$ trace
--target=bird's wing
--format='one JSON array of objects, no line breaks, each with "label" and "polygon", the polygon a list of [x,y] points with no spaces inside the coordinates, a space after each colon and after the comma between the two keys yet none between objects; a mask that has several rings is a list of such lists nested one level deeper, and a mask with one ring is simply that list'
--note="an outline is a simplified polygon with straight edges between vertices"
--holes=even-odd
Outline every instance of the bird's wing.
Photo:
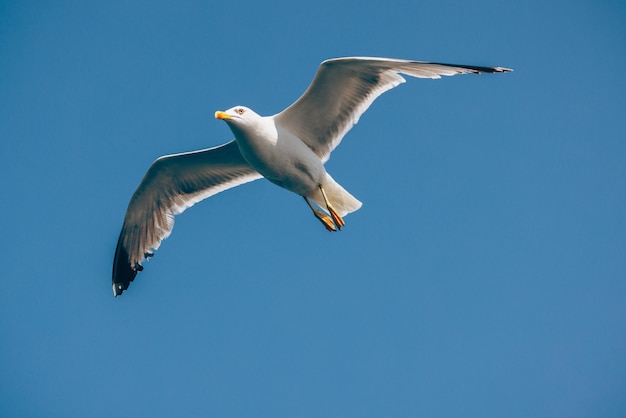
[{"label": "bird's wing", "polygon": [[508,72],[512,70],[499,67],[487,67],[432,63],[396,59],[352,57],[333,59],[322,62],[311,84],[305,92],[296,102],[274,117],[277,124],[290,131],[304,142],[325,162],[332,151],[378,96],[404,82],[403,74],[419,78],[429,78],[434,79],[458,74]]},{"label": "bird's wing", "polygon": [[115,253],[112,276],[114,296],[120,295],[134,279],[138,271],[142,270],[141,262],[152,255],[154,250],[158,249],[161,241],[169,236],[173,228],[175,215],[179,214],[196,203],[225,190],[263,177],[247,163],[242,156],[234,140],[224,145],[204,150],[160,157],[151,166],[132,197],[127,210]]}]

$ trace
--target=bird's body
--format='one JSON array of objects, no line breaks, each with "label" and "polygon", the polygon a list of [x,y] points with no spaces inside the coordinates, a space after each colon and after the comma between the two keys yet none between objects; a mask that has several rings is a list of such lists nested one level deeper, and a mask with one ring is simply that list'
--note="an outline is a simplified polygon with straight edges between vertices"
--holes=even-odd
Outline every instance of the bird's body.
[{"label": "bird's body", "polygon": [[277,124],[274,116],[264,117],[260,116],[250,109],[243,106],[237,106],[226,112],[217,112],[216,116],[227,121],[231,127],[238,147],[243,157],[254,169],[271,182],[294,193],[312,200],[320,206],[325,207],[324,199],[320,190],[320,185],[326,192],[330,202],[341,216],[354,211],[360,207],[361,203],[344,190],[326,171],[321,159],[299,138],[289,130]]},{"label": "bird's body", "polygon": [[221,146],[200,151],[161,157],[153,163],[131,199],[117,245],[113,267],[113,292],[116,297],[126,290],[142,267],[142,261],[150,257],[172,230],[174,217],[197,202],[229,188],[264,177],[273,183],[303,197],[315,215],[328,231],[336,231],[344,226],[343,216],[360,208],[361,203],[336,182],[326,171],[324,165],[332,151],[373,101],[381,94],[405,81],[400,73],[420,78],[438,78],[442,75],[489,72],[507,72],[512,70],[499,67],[463,66],[381,58],[340,58],[323,62],[309,88],[295,103],[276,115],[263,117],[245,106],[236,106],[224,112],[216,111],[216,118],[226,121],[236,139]]},{"label": "bird's body", "polygon": [[252,129],[248,129],[248,126],[239,126],[235,124],[231,124],[235,139],[244,159],[257,171],[274,184],[301,195],[307,195],[315,186],[314,182],[319,182],[325,170],[319,158],[300,140],[290,132],[283,129],[279,132],[273,117],[261,117],[249,109],[242,107],[236,107],[255,122]]}]

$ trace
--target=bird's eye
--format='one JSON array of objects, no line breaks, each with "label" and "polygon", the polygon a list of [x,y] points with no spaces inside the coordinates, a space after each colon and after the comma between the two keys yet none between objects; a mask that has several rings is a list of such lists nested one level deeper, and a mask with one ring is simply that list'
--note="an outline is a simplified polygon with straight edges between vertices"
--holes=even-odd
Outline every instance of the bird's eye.
[{"label": "bird's eye", "polygon": [[243,108],[239,108],[235,111],[240,115],[244,114],[245,110]]}]

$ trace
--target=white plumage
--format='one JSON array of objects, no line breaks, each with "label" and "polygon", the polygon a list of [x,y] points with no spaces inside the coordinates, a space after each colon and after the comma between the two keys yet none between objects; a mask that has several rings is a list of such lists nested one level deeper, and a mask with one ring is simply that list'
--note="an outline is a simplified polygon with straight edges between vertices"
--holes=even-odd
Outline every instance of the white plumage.
[{"label": "white plumage", "polygon": [[304,197],[318,219],[332,232],[344,226],[343,216],[360,208],[361,203],[338,184],[325,170],[324,165],[332,151],[377,97],[404,82],[403,74],[419,78],[436,78],[458,74],[508,72],[507,68],[443,64],[381,58],[365,58],[355,57],[326,60],[321,64],[310,86],[295,103],[274,116],[263,117],[243,106],[236,106],[225,112],[216,112],[216,117],[227,122],[235,137],[233,141],[221,146],[200,151],[160,157],[151,166],[131,198],[117,245],[113,267],[113,291],[115,296],[121,295],[142,268],[141,262],[150,257],[172,230],[175,216],[196,203],[224,190],[264,177],[276,184]]}]

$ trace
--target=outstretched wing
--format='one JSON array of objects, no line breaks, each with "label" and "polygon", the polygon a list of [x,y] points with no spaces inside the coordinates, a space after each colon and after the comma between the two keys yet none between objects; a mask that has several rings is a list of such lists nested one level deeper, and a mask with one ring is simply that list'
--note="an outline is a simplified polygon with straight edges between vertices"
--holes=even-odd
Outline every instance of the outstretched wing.
[{"label": "outstretched wing", "polygon": [[142,268],[141,262],[147,258],[151,257],[162,241],[169,236],[173,228],[175,215],[179,214],[196,203],[225,190],[263,177],[245,161],[234,140],[224,145],[204,150],[160,157],[150,167],[131,199],[126,213],[124,223],[118,241],[114,259],[112,276],[113,290],[115,296],[121,295]]},{"label": "outstretched wing", "polygon": [[276,123],[290,131],[308,145],[323,161],[327,161],[332,151],[378,96],[404,82],[403,74],[419,78],[430,78],[434,79],[458,74],[508,72],[513,70],[499,67],[487,67],[432,63],[396,59],[351,57],[327,60],[321,64],[311,84],[305,92],[297,101],[280,113],[274,116]]}]

